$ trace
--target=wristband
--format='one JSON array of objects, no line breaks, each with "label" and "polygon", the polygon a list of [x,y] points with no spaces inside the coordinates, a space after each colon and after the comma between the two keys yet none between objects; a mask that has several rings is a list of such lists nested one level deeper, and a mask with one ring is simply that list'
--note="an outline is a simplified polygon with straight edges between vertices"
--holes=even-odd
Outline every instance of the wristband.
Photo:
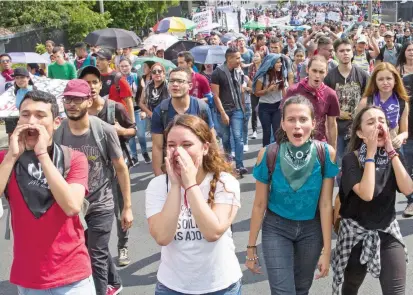
[{"label": "wristband", "polygon": [[188,190],[196,186],[198,186],[198,184],[194,184],[185,189],[184,196],[184,204],[187,209],[188,207],[188,203],[186,195]]},{"label": "wristband", "polygon": [[391,160],[396,157],[399,157],[399,154],[396,152],[393,153],[393,154],[388,157],[391,159]]},{"label": "wristband", "polygon": [[40,157],[41,155],[48,154],[48,152],[42,152],[44,153],[36,154],[36,157]]},{"label": "wristband", "polygon": [[366,163],[370,162],[375,163],[375,159],[371,158],[367,158],[366,160],[365,158],[365,163]]},{"label": "wristband", "polygon": [[253,246],[247,245],[247,249],[253,248],[257,248],[257,246]]},{"label": "wristband", "polygon": [[259,259],[258,256],[254,257],[255,258],[250,258],[247,256],[246,255],[246,260],[249,261],[255,261]]}]

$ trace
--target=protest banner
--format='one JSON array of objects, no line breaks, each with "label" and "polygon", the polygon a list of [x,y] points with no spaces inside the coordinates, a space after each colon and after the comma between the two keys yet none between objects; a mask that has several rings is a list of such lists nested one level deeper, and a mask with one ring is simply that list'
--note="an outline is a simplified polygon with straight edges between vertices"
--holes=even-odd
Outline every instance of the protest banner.
[{"label": "protest banner", "polygon": [[316,17],[316,23],[324,23],[325,21],[325,13],[323,12],[317,12]]},{"label": "protest banner", "polygon": [[211,30],[212,28],[212,15],[210,10],[202,12],[198,13],[195,13],[192,18],[192,21],[197,25],[194,31],[195,34],[199,32]]}]

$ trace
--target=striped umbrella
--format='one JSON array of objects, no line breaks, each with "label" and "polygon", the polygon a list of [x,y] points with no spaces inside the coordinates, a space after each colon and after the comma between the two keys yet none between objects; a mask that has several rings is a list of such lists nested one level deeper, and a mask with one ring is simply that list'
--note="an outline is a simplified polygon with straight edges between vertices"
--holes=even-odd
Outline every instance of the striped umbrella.
[{"label": "striped umbrella", "polygon": [[175,17],[169,17],[163,19],[156,24],[153,28],[154,31],[159,33],[172,32],[184,32],[187,30],[191,30],[195,28],[196,28],[196,24],[192,21],[185,18]]}]

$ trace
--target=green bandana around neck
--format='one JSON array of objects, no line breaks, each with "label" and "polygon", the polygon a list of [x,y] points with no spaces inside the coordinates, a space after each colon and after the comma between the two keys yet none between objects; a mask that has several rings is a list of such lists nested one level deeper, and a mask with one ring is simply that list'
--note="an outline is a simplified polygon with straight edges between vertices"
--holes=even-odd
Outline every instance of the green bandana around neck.
[{"label": "green bandana around neck", "polygon": [[281,170],[283,174],[287,180],[291,188],[295,191],[299,190],[306,182],[311,174],[314,167],[314,164],[317,158],[317,152],[315,147],[312,141],[309,140],[301,146],[297,147],[293,145],[289,142],[282,143],[280,146],[280,164]]}]

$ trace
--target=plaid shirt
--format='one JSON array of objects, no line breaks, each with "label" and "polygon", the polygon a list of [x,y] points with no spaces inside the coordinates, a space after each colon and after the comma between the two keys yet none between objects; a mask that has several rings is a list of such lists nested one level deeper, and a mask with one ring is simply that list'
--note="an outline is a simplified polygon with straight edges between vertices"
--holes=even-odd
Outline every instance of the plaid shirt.
[{"label": "plaid shirt", "polygon": [[373,277],[378,278],[381,272],[380,249],[380,240],[378,232],[379,231],[390,234],[403,245],[406,257],[406,261],[408,264],[408,257],[407,250],[403,242],[398,222],[395,219],[385,230],[367,230],[352,219],[342,219],[341,221],[339,234],[336,246],[332,254],[333,284],[333,295],[340,295],[339,287],[343,283],[344,273],[353,248],[357,244],[361,241],[363,241],[362,252],[361,251],[360,262],[362,264],[367,264],[367,270]]}]

